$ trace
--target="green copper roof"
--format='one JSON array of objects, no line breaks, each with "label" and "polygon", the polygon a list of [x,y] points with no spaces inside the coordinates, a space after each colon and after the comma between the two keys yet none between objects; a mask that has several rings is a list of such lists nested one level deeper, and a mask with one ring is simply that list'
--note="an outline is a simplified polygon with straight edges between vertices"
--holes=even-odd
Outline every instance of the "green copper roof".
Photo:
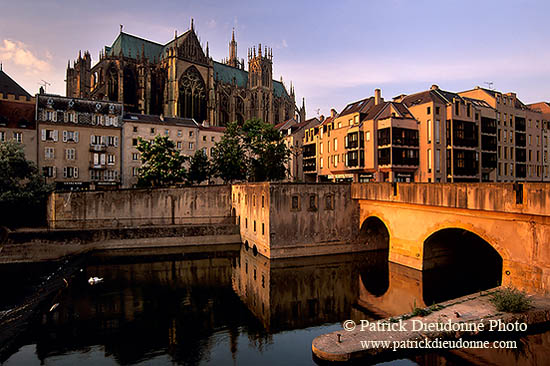
[{"label": "green copper roof", "polygon": [[288,97],[286,90],[281,82],[277,81],[274,80],[273,83],[274,95],[278,97],[280,97],[285,96],[283,97]]},{"label": "green copper roof", "polygon": [[122,53],[122,56],[134,58],[142,53],[142,48],[145,55],[150,61],[159,60],[164,46],[160,44],[121,32],[113,44],[107,51],[109,55],[116,56]]},{"label": "green copper roof", "polygon": [[[233,84],[234,79],[239,87],[246,87],[248,79],[248,72],[241,69],[236,68],[214,61],[214,76],[215,80],[220,81],[227,84]],[[282,83],[274,80],[273,85],[274,95],[278,97],[289,97]]]},{"label": "green copper roof", "polygon": [[227,84],[233,84],[234,78],[238,87],[246,87],[248,79],[248,72],[214,61],[214,76],[215,80],[220,81]]}]

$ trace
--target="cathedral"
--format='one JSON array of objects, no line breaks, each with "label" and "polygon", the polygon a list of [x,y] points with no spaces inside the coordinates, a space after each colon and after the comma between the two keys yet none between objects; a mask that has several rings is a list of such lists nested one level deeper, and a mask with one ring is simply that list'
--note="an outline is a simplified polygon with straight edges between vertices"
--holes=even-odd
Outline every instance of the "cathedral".
[{"label": "cathedral", "polygon": [[90,53],[79,54],[78,59],[68,65],[66,77],[66,97],[123,102],[125,111],[137,113],[192,118],[200,124],[207,120],[210,125],[223,126],[232,121],[243,122],[248,119],[256,117],[270,123],[276,124],[294,117],[305,122],[305,111],[304,100],[300,109],[296,105],[293,86],[287,91],[282,81],[273,80],[272,72],[273,50],[259,45],[248,50],[248,70],[245,70],[245,60],[238,58],[234,30],[229,45],[229,57],[222,62],[214,61],[209,55],[208,42],[205,51],[201,45],[191,20],[191,29],[178,36],[176,32],[173,39],[164,45],[140,38],[123,32],[121,27],[120,33],[111,46],[100,52],[98,63],[92,67]]}]

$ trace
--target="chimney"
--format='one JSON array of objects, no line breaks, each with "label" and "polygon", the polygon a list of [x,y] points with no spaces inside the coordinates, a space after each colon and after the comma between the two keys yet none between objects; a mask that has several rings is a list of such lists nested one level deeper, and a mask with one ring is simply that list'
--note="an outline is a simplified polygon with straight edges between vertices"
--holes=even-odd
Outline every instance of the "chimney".
[{"label": "chimney", "polygon": [[331,118],[334,118],[335,117],[337,113],[335,109],[331,109]]},{"label": "chimney", "polygon": [[319,118],[319,121],[322,122],[325,120],[324,114],[323,116],[322,114]]},{"label": "chimney", "polygon": [[433,84],[430,89],[433,90],[439,89],[438,85],[434,84]]},{"label": "chimney", "polygon": [[381,90],[377,88],[377,89],[374,90],[374,97],[375,99],[374,104],[376,105],[380,104],[382,100],[381,97]]}]

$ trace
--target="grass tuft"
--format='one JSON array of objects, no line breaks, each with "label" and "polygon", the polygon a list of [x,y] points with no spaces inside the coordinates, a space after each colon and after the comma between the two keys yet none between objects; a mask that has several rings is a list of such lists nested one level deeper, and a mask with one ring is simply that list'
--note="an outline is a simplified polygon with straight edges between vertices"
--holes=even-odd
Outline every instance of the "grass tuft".
[{"label": "grass tuft", "polygon": [[519,313],[524,312],[531,308],[532,300],[523,292],[511,287],[506,287],[508,288],[501,289],[492,294],[490,301],[494,304],[497,310],[503,312],[515,313]]}]

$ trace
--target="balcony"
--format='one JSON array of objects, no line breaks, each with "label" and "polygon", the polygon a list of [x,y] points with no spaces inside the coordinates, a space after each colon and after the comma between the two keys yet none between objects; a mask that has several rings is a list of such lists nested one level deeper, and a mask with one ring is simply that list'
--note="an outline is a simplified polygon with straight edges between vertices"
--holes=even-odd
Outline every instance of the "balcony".
[{"label": "balcony", "polygon": [[103,144],[90,144],[90,152],[104,152],[107,150],[107,146]]},{"label": "balcony", "polygon": [[90,162],[89,167],[89,169],[99,170],[103,170],[107,169],[107,164],[103,163],[105,164]]}]

